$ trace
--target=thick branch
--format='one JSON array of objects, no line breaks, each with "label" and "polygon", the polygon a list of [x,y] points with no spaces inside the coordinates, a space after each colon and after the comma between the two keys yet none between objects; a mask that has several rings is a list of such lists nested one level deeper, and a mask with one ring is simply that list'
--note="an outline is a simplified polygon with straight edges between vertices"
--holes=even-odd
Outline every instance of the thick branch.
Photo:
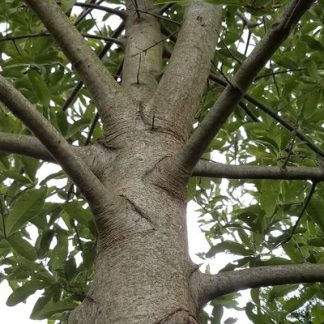
[{"label": "thick branch", "polygon": [[[51,34],[46,32],[42,32],[40,33],[21,35],[14,36],[16,35],[6,35],[5,37],[1,38],[0,37],[0,42],[7,41],[13,41],[23,39],[33,38],[42,37],[46,37],[51,36]],[[123,47],[124,46],[124,42],[118,39],[110,37],[98,35],[94,35],[86,33],[82,33],[82,36],[89,38],[106,41],[109,42],[117,44]]]},{"label": "thick branch", "polygon": [[88,200],[91,206],[95,206],[99,208],[102,206],[103,202],[107,205],[112,204],[113,200],[113,195],[109,193],[99,180],[90,170],[79,156],[75,152],[72,147],[54,127],[51,123],[46,120],[40,112],[17,90],[4,78],[0,75],[0,99],[16,117],[20,119],[34,134],[66,172],[67,174],[80,189]]},{"label": "thick branch", "polygon": [[122,106],[126,106],[131,103],[125,92],[108,72],[100,60],[91,49],[78,31],[69,21],[65,14],[57,4],[55,0],[25,0],[38,15],[46,27],[52,34],[82,79],[92,95],[104,125],[105,126],[110,123],[114,123],[114,117],[117,117],[112,111],[118,109]]},{"label": "thick branch", "polygon": [[[250,95],[246,93],[246,94],[242,97],[278,122],[283,127],[290,131],[294,131],[299,139],[307,146],[316,153],[322,157],[324,157],[324,151],[320,149],[317,145],[314,144],[310,138],[306,136],[303,132],[296,128],[296,126],[283,118],[274,110],[260,101]],[[228,85],[227,81],[223,78],[217,76],[214,73],[210,72],[208,78],[211,80],[224,87]],[[239,104],[246,114],[248,114],[250,118],[254,121],[258,121],[256,117],[248,110],[246,108],[242,100]],[[168,35],[169,31],[162,27],[162,31],[164,35]],[[176,42],[176,37],[174,34],[170,39],[174,42]],[[303,69],[298,69],[294,71],[302,70]]]},{"label": "thick branch", "polygon": [[216,275],[212,275],[204,274],[198,271],[193,274],[191,278],[192,288],[194,293],[197,297],[197,301],[200,306],[204,305],[209,301],[220,296],[244,289],[296,283],[319,282],[324,282],[324,264],[299,264],[297,265],[267,266],[234,271],[223,272]]},{"label": "thick branch", "polygon": [[217,34],[216,30],[220,28],[221,18],[221,7],[215,6],[205,1],[199,0],[191,0],[186,11],[183,24],[179,33],[178,39],[165,72],[160,82],[153,100],[152,105],[155,110],[155,120],[157,125],[160,119],[161,126],[165,126],[174,130],[179,129],[178,133],[189,132],[193,118],[205,87],[217,40]]},{"label": "thick branch", "polygon": [[234,77],[226,87],[205,118],[191,137],[181,153],[180,158],[180,164],[188,170],[192,169],[209,144],[225,122],[247,90],[260,70],[262,69],[273,54],[287,37],[294,26],[300,18],[312,4],[316,0],[293,0],[290,4],[283,12],[278,20],[274,23],[260,42],[254,49],[247,59],[243,63]]},{"label": "thick branch", "polygon": [[[77,96],[80,90],[83,86],[83,82],[79,81],[74,88],[72,92],[68,98],[66,100],[62,107],[63,112],[64,111],[73,103]],[[121,34],[124,31],[125,25],[123,21],[113,32],[111,36],[113,40],[114,39],[117,39]],[[98,56],[100,60],[105,56],[110,49],[113,44],[113,42],[109,41],[100,52]]]},{"label": "thick branch", "polygon": [[137,0],[136,2],[132,1],[127,1],[127,8],[128,16],[126,24],[126,32],[127,42],[123,67],[123,72],[122,85],[131,90],[133,96],[139,101],[149,101],[157,86],[157,80],[161,73],[162,65],[162,49],[160,28],[159,23],[157,18],[149,14],[154,12],[154,6],[151,0]]},{"label": "thick branch", "polygon": [[193,170],[193,176],[222,178],[235,179],[269,179],[302,180],[324,181],[324,167],[306,167],[302,166],[298,167],[288,167],[284,168],[277,166],[268,166],[246,165],[229,165],[201,160],[200,160]]},{"label": "thick branch", "polygon": [[50,162],[54,161],[53,157],[51,156],[44,145],[40,143],[40,141],[32,136],[17,134],[12,134],[8,133],[0,132],[0,151],[10,153],[20,154]]}]

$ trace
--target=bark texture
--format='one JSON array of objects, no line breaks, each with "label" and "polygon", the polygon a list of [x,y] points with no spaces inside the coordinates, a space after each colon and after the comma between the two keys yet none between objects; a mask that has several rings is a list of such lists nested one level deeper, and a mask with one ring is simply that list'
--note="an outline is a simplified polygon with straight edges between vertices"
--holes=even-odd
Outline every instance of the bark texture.
[{"label": "bark texture", "polygon": [[[71,323],[187,323],[190,317],[194,319],[196,312],[195,305],[191,295],[188,283],[191,268],[188,255],[186,224],[186,207],[184,187],[178,179],[167,179],[161,171],[155,169],[160,160],[173,153],[182,143],[168,134],[153,131],[139,120],[135,129],[130,125],[129,130],[113,141],[114,147],[114,159],[108,165],[104,156],[97,174],[104,183],[108,181],[113,185],[115,193],[120,197],[119,204],[115,206],[115,214],[105,213],[96,214],[99,233],[99,239],[95,271],[96,277],[93,285],[84,303],[74,313],[71,318]],[[160,187],[161,179],[170,186]],[[174,195],[175,191],[181,194]]]},{"label": "bark texture", "polygon": [[[322,267],[305,266],[298,269],[287,268],[265,269],[266,275],[259,268],[213,276],[202,275],[191,262],[188,253],[186,218],[186,184],[191,171],[200,176],[227,176],[236,172],[235,178],[262,177],[296,179],[323,179],[323,171],[318,168],[303,170],[271,168],[256,169],[206,164],[202,162],[193,169],[203,152],[246,91],[256,75],[313,1],[294,0],[241,67],[233,81],[225,90],[193,136],[188,140],[196,113],[207,81],[221,23],[221,8],[200,0],[189,0],[177,42],[168,64],[163,68],[161,33],[157,12],[150,0],[128,1],[126,13],[120,15],[126,18],[126,46],[121,86],[115,81],[59,7],[55,0],[26,0],[55,38],[92,95],[104,128],[104,138],[97,144],[85,149],[72,147],[54,127],[4,78],[0,76],[0,99],[33,133],[35,137],[0,134],[0,150],[22,154],[59,163],[88,200],[96,220],[98,235],[94,282],[82,304],[72,312],[69,322],[73,324],[107,324],[179,324],[198,323],[197,314],[202,304],[213,298],[238,289],[280,283],[324,280],[323,276],[314,274],[314,269],[322,271]],[[242,274],[245,279],[240,285],[235,284]],[[279,282],[273,278],[278,275]]]}]

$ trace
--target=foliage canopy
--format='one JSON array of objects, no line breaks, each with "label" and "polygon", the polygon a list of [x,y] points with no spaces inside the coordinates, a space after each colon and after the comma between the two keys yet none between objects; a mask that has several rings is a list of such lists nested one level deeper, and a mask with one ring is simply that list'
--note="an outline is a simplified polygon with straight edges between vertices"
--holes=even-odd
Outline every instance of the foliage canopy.
[{"label": "foliage canopy", "polygon": [[[16,305],[38,290],[44,291],[31,312],[31,319],[49,319],[49,323],[65,322],[69,313],[84,297],[93,277],[93,265],[97,233],[93,218],[83,197],[62,171],[52,171],[47,167],[48,175],[42,180],[40,171],[47,163],[27,156],[4,153],[0,154],[0,174],[2,182],[0,188],[0,248],[1,280],[7,280],[13,290],[6,303],[11,306]],[[204,153],[203,158],[236,166],[279,166],[283,171],[289,167],[322,167],[324,155],[324,32],[324,0],[319,0],[303,17],[298,25],[255,80],[245,96]],[[188,200],[194,200],[200,207],[200,221],[211,249],[200,257],[205,260],[223,252],[233,254],[233,261],[225,266],[223,270],[269,265],[324,262],[324,186],[318,177],[298,180],[275,179],[223,179],[193,176],[188,185]],[[102,129],[93,101],[62,51],[37,17],[21,0],[0,0],[0,46],[2,75],[11,81],[64,136],[67,141],[76,146],[87,146],[102,138]],[[287,1],[213,1],[224,6],[222,26],[207,86],[193,128],[200,124],[224,88],[224,81],[229,83],[243,61],[266,32]],[[244,308],[247,315],[253,323],[323,323],[324,284],[303,284],[251,289],[251,299]],[[116,13],[103,9],[113,7],[121,11],[118,18],[121,22],[125,13],[123,0],[99,1],[92,7],[83,8],[83,4],[72,0],[61,0],[60,5],[87,40],[92,49],[101,57],[107,69],[120,81],[124,54],[123,23],[112,29],[111,19]],[[165,52],[163,64],[167,64],[182,21],[185,3],[176,1],[166,5],[159,1],[161,22]],[[31,135],[30,131],[1,104],[0,109],[0,133]],[[202,314],[202,323],[221,323],[223,308],[237,308],[236,293],[213,300],[213,315]]]}]

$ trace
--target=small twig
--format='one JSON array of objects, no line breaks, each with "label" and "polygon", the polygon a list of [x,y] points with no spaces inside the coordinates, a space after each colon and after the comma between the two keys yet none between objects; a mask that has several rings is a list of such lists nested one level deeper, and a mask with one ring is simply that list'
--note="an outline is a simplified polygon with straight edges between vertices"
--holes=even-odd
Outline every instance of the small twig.
[{"label": "small twig", "polygon": [[[69,106],[75,99],[78,93],[83,86],[83,82],[81,81],[79,81],[75,87],[72,92],[63,105],[62,109],[65,111]],[[108,42],[101,51],[98,56],[101,60],[102,59],[110,49],[113,44],[112,42]],[[112,38],[116,38],[120,36],[120,35],[123,31],[125,27],[125,23],[121,23],[117,29],[112,33]]]},{"label": "small twig", "polygon": [[260,122],[260,121],[257,116],[254,115],[242,101],[241,102],[240,100],[239,105],[243,110],[246,114],[246,115],[250,117],[250,119],[254,122]]},{"label": "small twig", "polygon": [[307,196],[302,209],[295,224],[292,229],[289,237],[282,242],[281,245],[282,245],[290,241],[294,234],[297,229],[300,222],[304,213],[308,206],[314,193],[315,193],[316,187],[318,183],[317,181],[313,181],[312,184],[312,186],[309,192],[308,196]]},{"label": "small twig", "polygon": [[245,25],[248,29],[252,29],[260,25],[260,23],[255,23],[251,21],[247,18],[246,17],[242,12],[238,10],[236,14],[237,14],[237,16],[242,20],[244,27]]},{"label": "small twig", "polygon": [[249,30],[247,39],[245,48],[244,52],[244,56],[248,55],[247,54],[248,49],[250,44],[251,35],[252,35],[251,31]]},{"label": "small twig", "polygon": [[4,203],[3,198],[1,195],[0,202],[1,215],[2,221],[3,233],[4,239],[7,239],[6,226],[4,211]]},{"label": "small twig", "polygon": [[13,38],[12,41],[17,52],[20,57],[22,55],[17,45],[15,40]]},{"label": "small twig", "polygon": [[271,72],[272,70],[272,76],[273,82],[275,86],[277,93],[278,97],[280,97],[280,93],[279,88],[277,81],[276,76],[273,71],[273,69],[272,60],[269,61]]},{"label": "small twig", "polygon": [[[275,111],[250,95],[246,93],[243,97],[258,108],[278,122],[281,125],[288,130],[291,131],[295,130],[296,126],[284,119]],[[301,141],[313,151],[319,155],[324,158],[324,151],[312,142],[305,134],[298,130],[297,129],[296,135]],[[209,75],[209,78],[218,84],[226,87],[228,83],[224,79],[217,77],[212,71]]]},{"label": "small twig", "polygon": [[141,54],[146,52],[150,49],[156,46],[161,43],[170,38],[174,35],[178,33],[179,32],[178,30],[174,32],[158,41],[151,45],[145,49],[144,49],[139,52],[132,55],[132,57],[134,57]]},{"label": "small twig", "polygon": [[[78,17],[75,23],[75,27],[76,26],[80,23],[81,23],[83,19],[85,19],[88,14],[94,9],[92,8],[87,8],[85,9],[84,9]],[[99,5],[103,2],[105,1],[103,0],[99,0],[97,3],[97,5]],[[97,0],[92,0],[90,1],[91,3],[89,4],[97,2],[95,1]]]},{"label": "small twig", "polygon": [[74,100],[80,90],[83,86],[83,82],[81,81],[79,81],[68,98],[67,98],[62,107],[62,110],[64,111],[68,110],[67,109]]},{"label": "small twig", "polygon": [[216,69],[222,76],[228,85],[229,85],[233,88],[235,88],[235,87],[223,72],[221,68],[220,70],[217,66],[215,67]]},{"label": "small twig", "polygon": [[[118,16],[123,19],[127,18],[125,17],[127,16],[125,11],[123,9],[122,11],[120,10],[104,6],[102,6],[98,4],[90,4],[77,2],[73,5],[76,6],[82,7],[85,8],[89,8],[104,11],[111,13]],[[88,12],[87,14],[89,14]]]},{"label": "small twig", "polygon": [[292,154],[293,149],[296,139],[296,133],[297,127],[296,130],[294,130],[292,139],[291,140],[287,149],[288,149],[287,157],[286,158],[282,166],[283,169],[285,169],[289,161]]},{"label": "small twig", "polygon": [[79,247],[79,249],[82,253],[83,251],[83,246],[80,236],[80,234],[75,222],[75,219],[72,219],[72,225],[74,230],[76,234],[77,239]]},{"label": "small twig", "polygon": [[233,142],[234,146],[233,144],[234,152],[234,163],[236,166],[237,162],[237,158],[239,146],[238,143],[239,145],[238,141],[238,137],[237,134],[234,134],[234,139],[233,137],[234,144]]},{"label": "small twig", "polygon": [[[75,87],[68,99],[64,102],[63,109],[66,110],[69,106],[75,99],[75,98],[80,90],[83,86],[83,82],[81,80]],[[115,39],[120,36],[123,31],[125,27],[125,25],[123,21],[114,31],[111,36],[112,39]],[[113,44],[113,42],[108,42],[99,54],[98,56],[101,60],[102,59],[110,49]],[[168,3],[161,7],[160,11],[159,9],[159,14],[161,15],[166,11],[174,5],[172,3]],[[89,11],[84,15],[86,16],[93,9],[89,8],[85,11]],[[103,0],[102,0],[97,3],[99,4],[103,2]]]},{"label": "small twig", "polygon": [[85,146],[89,145],[91,141],[91,138],[95,129],[96,126],[99,119],[99,115],[100,114],[96,113],[93,121],[90,127],[89,132],[88,134],[85,142]]},{"label": "small twig", "polygon": [[241,65],[242,63],[238,58],[237,59],[233,53],[232,55],[232,53],[228,47],[226,43],[217,30],[216,28],[216,32],[218,36],[218,37],[223,44],[225,48],[229,54],[235,61]]},{"label": "small twig", "polygon": [[[76,234],[77,239],[80,251],[83,252],[83,245],[80,236],[80,234],[76,225],[74,217],[73,219],[72,217],[71,222],[72,226]],[[70,184],[67,194],[66,203],[71,200],[71,197],[73,193],[74,189],[74,183]]]},{"label": "small twig", "polygon": [[294,72],[298,72],[303,71],[306,69],[304,68],[299,68],[297,69],[290,69],[277,71],[269,72],[271,73],[262,74],[256,77],[255,80],[256,81],[263,78],[275,75],[289,73]]},{"label": "small twig", "polygon": [[103,35],[101,30],[98,25],[97,20],[96,21],[91,11],[89,14],[91,18],[95,23],[96,28],[98,32],[101,36]]},{"label": "small twig", "polygon": [[147,11],[139,9],[137,9],[138,12],[153,16],[154,17],[159,18],[157,19],[163,20],[167,22],[175,24],[179,26],[181,26],[181,23],[180,23],[165,16],[163,16]]}]

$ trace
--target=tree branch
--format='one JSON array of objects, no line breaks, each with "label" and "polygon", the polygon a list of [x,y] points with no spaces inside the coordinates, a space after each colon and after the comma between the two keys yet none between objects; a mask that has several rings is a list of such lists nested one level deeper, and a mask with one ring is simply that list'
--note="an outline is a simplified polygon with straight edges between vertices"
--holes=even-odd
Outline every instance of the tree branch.
[{"label": "tree branch", "polygon": [[118,109],[122,106],[129,106],[131,102],[127,94],[117,83],[104,66],[100,60],[91,49],[78,31],[69,21],[65,14],[57,4],[55,0],[45,0],[41,1],[35,0],[25,0],[40,18],[46,27],[52,34],[78,73],[92,95],[104,126],[111,124],[115,124],[118,114],[114,114],[113,111]]},{"label": "tree branch", "polygon": [[[19,134],[15,134],[0,132],[0,151],[6,153],[10,153],[27,156],[38,159],[48,162],[54,163],[58,163],[45,147],[36,137],[28,135]],[[86,143],[87,147],[70,146],[78,157],[82,159],[88,166],[92,170],[96,170],[96,161],[92,158],[98,154],[98,149],[96,145],[88,145],[90,142]]]},{"label": "tree branch", "polygon": [[[41,32],[39,33],[20,35],[8,35],[4,36],[6,37],[0,38],[0,42],[7,41],[13,41],[23,39],[52,36],[50,33],[45,32]],[[87,33],[82,33],[81,35],[86,38],[90,38],[94,39],[101,40],[117,44],[123,47],[124,46],[124,42],[118,39],[106,36],[89,34]]]},{"label": "tree branch", "polygon": [[[79,81],[74,88],[70,95],[63,104],[62,109],[64,111],[73,103],[82,87],[83,87],[83,82]],[[116,39],[120,36],[123,31],[125,27],[125,25],[123,21],[113,32],[111,36],[113,38],[111,39]],[[109,41],[100,52],[98,56],[100,60],[101,59],[105,56],[110,49],[113,44],[113,42]]]},{"label": "tree branch", "polygon": [[152,106],[155,111],[155,123],[158,124],[160,119],[161,126],[175,130],[179,129],[178,133],[182,134],[185,129],[185,139],[188,136],[193,118],[205,87],[217,40],[217,35],[216,30],[220,28],[221,18],[221,7],[210,4],[205,1],[195,0],[191,0],[186,10],[183,24],[179,33],[178,39],[168,64],[160,82],[152,102]]},{"label": "tree branch", "polygon": [[120,10],[112,8],[106,6],[102,6],[97,4],[85,3],[77,2],[73,5],[75,6],[79,6],[80,7],[94,9],[104,11],[118,16],[122,19],[124,19],[126,18],[126,14],[124,10]]},{"label": "tree branch", "polygon": [[[273,118],[275,120],[283,127],[290,131],[294,131],[297,137],[307,146],[316,153],[322,157],[324,157],[324,151],[314,144],[306,135],[296,128],[296,126],[283,118],[275,111],[250,95],[246,93],[243,97],[248,101],[254,105],[266,114]],[[210,73],[209,78],[218,84],[224,86],[222,87],[227,87],[227,82],[221,78],[217,77],[214,73]]]},{"label": "tree branch", "polygon": [[303,206],[298,216],[298,218],[296,222],[292,228],[289,236],[284,241],[280,242],[280,244],[281,246],[286,243],[290,241],[295,233],[308,206],[316,190],[316,189],[318,182],[313,180],[311,188],[306,198],[303,203]]},{"label": "tree branch", "polygon": [[194,166],[219,130],[233,111],[257,75],[281,44],[288,36],[291,30],[301,17],[312,4],[316,0],[293,0],[285,9],[278,20],[274,22],[263,38],[248,57],[242,64],[230,84],[228,84],[205,118],[198,127],[189,140],[184,148],[179,155],[180,164],[187,170],[192,170]]},{"label": "tree branch", "polygon": [[324,167],[306,167],[302,166],[298,167],[288,167],[284,168],[277,166],[240,165],[228,165],[219,163],[200,160],[194,168],[192,176],[224,178],[233,179],[267,179],[290,180],[303,180],[324,181]]},{"label": "tree branch", "polygon": [[[91,14],[91,10],[92,12],[93,8],[85,8],[80,14],[77,18],[76,23],[75,21],[75,26],[79,25],[83,19],[85,19],[88,14]],[[103,0],[92,0],[88,1],[90,4],[94,4],[99,5],[103,2],[105,1]]]},{"label": "tree branch", "polygon": [[287,284],[312,282],[310,283],[324,282],[324,264],[297,264],[295,265],[265,266],[233,271],[223,272],[213,275],[204,274],[199,271],[194,272],[191,278],[192,287],[193,291],[197,298],[197,301],[200,307],[213,299],[223,295],[244,289],[270,286]]},{"label": "tree branch", "polygon": [[127,9],[128,17],[126,23],[126,32],[127,42],[123,67],[122,77],[122,85],[130,90],[135,99],[142,102],[147,102],[151,97],[157,86],[157,80],[161,73],[162,65],[162,44],[158,42],[161,40],[160,26],[157,18],[149,14],[155,10],[154,6],[151,0],[137,0],[135,8],[133,1],[127,1]]},{"label": "tree branch", "polygon": [[[294,131],[299,139],[307,146],[313,151],[319,155],[324,158],[324,151],[320,149],[317,145],[314,144],[310,138],[309,138],[302,132],[298,129],[296,129],[296,126],[283,118],[274,110],[255,98],[250,95],[246,93],[246,94],[242,97],[278,122],[283,127],[290,131]],[[208,78],[211,80],[224,87],[228,86],[228,82],[222,78],[218,76],[212,72],[210,72]],[[250,118],[254,121],[259,121],[247,108],[241,100],[239,103],[240,106]],[[169,31],[164,27],[162,25],[162,31],[164,35],[168,35]],[[176,42],[176,35],[171,35],[173,36],[169,38],[172,42]],[[255,80],[260,79],[257,76]],[[299,71],[297,69],[293,71]]]},{"label": "tree branch", "polygon": [[0,99],[16,117],[20,119],[35,135],[65,171],[72,180],[80,189],[85,196],[92,207],[100,208],[104,204],[107,206],[113,204],[114,198],[112,194],[108,192],[104,186],[79,156],[75,152],[72,147],[54,127],[50,122],[46,120],[43,116],[19,91],[15,89],[11,83],[0,75]]},{"label": "tree branch", "polygon": [[55,161],[48,151],[44,145],[40,143],[38,139],[27,135],[15,134],[0,132],[0,151],[8,153],[12,153],[24,155],[38,159],[46,161],[51,162]]}]

